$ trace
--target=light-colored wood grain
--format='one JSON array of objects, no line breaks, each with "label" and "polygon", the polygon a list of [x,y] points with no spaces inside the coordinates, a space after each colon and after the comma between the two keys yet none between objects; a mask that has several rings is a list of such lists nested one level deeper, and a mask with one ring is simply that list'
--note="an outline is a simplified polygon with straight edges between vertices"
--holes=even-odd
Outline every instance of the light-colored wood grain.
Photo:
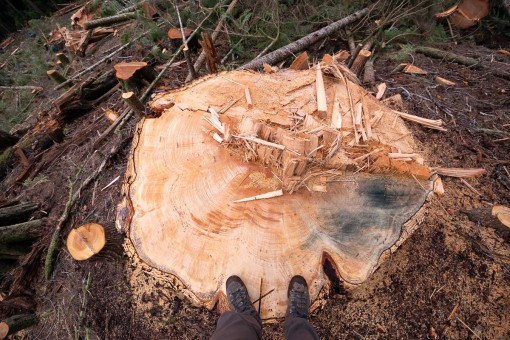
[{"label": "light-colored wood grain", "polygon": [[[182,89],[155,96],[151,104],[152,109],[164,106],[161,117],[154,119],[142,119],[137,126],[123,189],[124,201],[119,205],[116,226],[127,233],[137,256],[148,265],[178,278],[186,287],[193,299],[211,307],[219,300],[221,306],[225,305],[225,281],[231,274],[243,278],[252,299],[258,298],[261,277],[267,289],[276,289],[261,301],[261,317],[265,319],[285,316],[288,282],[293,275],[302,274],[309,284],[312,301],[317,298],[326,280],[322,267],[325,258],[330,259],[342,280],[353,285],[363,282],[375,268],[382,253],[394,245],[400,237],[401,227],[422,205],[431,187],[427,171],[412,162],[402,167],[389,162],[372,162],[368,171],[376,174],[344,172],[348,180],[328,181],[332,174],[341,174],[360,154],[343,152],[349,141],[341,138],[340,131],[330,128],[331,115],[305,131],[304,118],[318,109],[314,100],[316,69],[301,71],[291,70],[268,74],[245,71],[225,72],[196,81]],[[389,159],[387,155],[392,149],[407,153],[416,153],[414,142],[398,115],[371,96],[366,96],[363,103],[370,112],[384,111],[379,123],[371,132],[378,137],[363,149],[372,160]],[[207,108],[222,107],[234,97],[244,97],[244,86],[249,86],[263,99],[251,110],[246,110],[243,100],[233,105],[216,119],[232,129],[232,143],[220,144],[214,138],[211,130],[216,131],[206,119],[211,115]],[[291,112],[282,108],[281,101],[288,96],[293,106],[305,112],[298,132],[294,131],[295,125]],[[344,87],[344,83],[327,77],[324,81],[326,94],[332,98],[335,85]],[[358,103],[366,93],[360,86],[350,83],[351,99]],[[239,203],[235,201],[281,191],[284,195]],[[338,95],[341,107],[350,107],[348,96]],[[254,142],[254,138],[283,146],[278,148]],[[395,141],[395,131],[405,136]],[[168,107],[168,101],[176,104]]]}]

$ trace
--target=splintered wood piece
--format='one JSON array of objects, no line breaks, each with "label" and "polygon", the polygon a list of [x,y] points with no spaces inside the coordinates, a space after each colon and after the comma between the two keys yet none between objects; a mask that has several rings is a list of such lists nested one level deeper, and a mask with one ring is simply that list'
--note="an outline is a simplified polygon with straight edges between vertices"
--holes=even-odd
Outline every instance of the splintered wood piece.
[{"label": "splintered wood piece", "polygon": [[350,54],[348,51],[344,50],[340,50],[340,51],[334,54],[333,57],[336,63],[337,62],[343,62],[347,60],[350,56]]},{"label": "splintered wood piece", "polygon": [[428,74],[428,72],[412,64],[401,64],[401,66],[404,66],[403,71],[404,73],[413,74],[424,75]]},{"label": "splintered wood piece", "polygon": [[322,63],[324,63],[326,67],[329,66],[333,65],[334,61],[334,58],[332,56],[328,54],[324,54],[323,58],[322,59]]},{"label": "splintered wood piece", "polygon": [[302,53],[292,62],[291,66],[290,64],[290,69],[297,70],[304,70],[309,68],[308,61],[308,55],[306,51]]},{"label": "splintered wood piece", "polygon": [[122,98],[136,114],[140,117],[144,117],[145,106],[144,105],[136,95],[134,92],[127,92],[122,94]]},{"label": "splintered wood piece", "polygon": [[[218,59],[216,50],[212,39],[210,35],[206,32],[202,32],[201,34],[202,38],[199,42],[203,49],[204,54],[205,52],[207,63],[207,68],[209,71],[209,73],[217,73],[218,71],[216,66],[217,60]],[[194,67],[193,70],[195,70]]]},{"label": "splintered wood piece", "polygon": [[[335,87],[343,111],[363,99],[369,113],[385,112],[376,128],[372,127],[374,137],[366,148],[344,149],[354,133],[352,120],[348,132],[331,128],[330,114],[322,121],[310,114],[316,110],[315,91],[316,69],[298,71],[286,69],[273,74],[234,71],[211,75],[181,88],[157,95],[150,104],[152,108],[166,106],[159,118],[140,121],[136,128],[123,187],[123,201],[118,208],[116,226],[128,235],[127,247],[135,262],[158,270],[157,278],[179,280],[190,299],[210,308],[225,301],[225,280],[232,274],[242,278],[251,296],[258,296],[261,280],[275,291],[262,300],[260,314],[263,320],[286,315],[288,280],[298,273],[307,279],[311,301],[315,301],[328,282],[322,266],[326,257],[347,287],[365,281],[377,266],[386,251],[399,242],[405,223],[421,208],[433,186],[418,164],[393,161],[387,157],[387,150],[402,150],[410,154],[417,148],[402,119],[355,83],[323,77],[325,91],[333,99]],[[232,131],[232,142],[220,143],[214,133],[223,138],[222,134],[210,122],[217,118]],[[253,110],[247,110],[244,100],[244,85],[262,98]],[[231,101],[233,92],[243,98],[221,115],[211,113],[211,107],[218,108]],[[382,150],[372,154],[369,167],[354,162],[354,158],[375,149]],[[292,98],[303,114],[294,114],[282,104],[282,98]],[[233,202],[276,192],[284,195],[238,203]],[[311,115],[317,119],[308,121],[312,130],[305,129],[306,121]],[[394,142],[396,132],[404,136]],[[381,165],[379,158],[384,158],[388,161]]]},{"label": "splintered wood piece", "polygon": [[359,102],[356,104],[355,113],[355,120],[354,124],[356,129],[360,130],[362,126],[362,118],[363,106],[361,102]]},{"label": "splintered wood piece", "polygon": [[264,63],[263,66],[264,71],[267,73],[273,73],[277,72],[277,68],[276,67],[272,67],[272,66],[266,63]]},{"label": "splintered wood piece", "polygon": [[69,252],[74,259],[80,261],[88,259],[102,250],[106,242],[104,229],[101,225],[94,223],[90,223],[81,226],[75,229],[72,229],[67,238],[66,245]]},{"label": "splintered wood piece", "polygon": [[356,57],[351,67],[350,66],[351,71],[359,77],[366,63],[372,54],[371,51],[365,49],[361,49],[359,53]]},{"label": "splintered wood piece", "polygon": [[317,112],[319,116],[319,117],[323,119],[327,114],[327,104],[326,95],[322,73],[320,66],[320,64],[317,64],[316,73],[316,85],[317,107]]},{"label": "splintered wood piece", "polygon": [[435,79],[435,81],[439,84],[447,86],[454,86],[458,85],[454,82],[438,76],[436,76]]},{"label": "splintered wood piece", "polygon": [[331,126],[337,129],[341,129],[342,127],[342,115],[340,111],[340,99],[339,99],[337,94],[336,87],[335,88],[335,93],[334,98],[332,115],[331,122]]},{"label": "splintered wood piece", "polygon": [[443,123],[442,119],[437,120],[433,120],[413,115],[402,112],[397,111],[393,111],[397,114],[404,119],[418,123],[428,128],[437,130],[442,131],[446,131],[448,130],[442,127]]},{"label": "splintered wood piece", "polygon": [[479,177],[481,176],[485,173],[485,169],[481,168],[451,168],[436,167],[430,169],[432,170],[439,175],[442,175],[452,177],[464,178],[473,177]]},{"label": "splintered wood piece", "polygon": [[114,68],[116,71],[116,77],[119,79],[123,80],[127,80],[131,78],[135,73],[136,71],[140,70],[148,65],[146,62],[122,62],[115,65],[114,64]]},{"label": "splintered wood piece", "polygon": [[386,83],[381,83],[377,85],[377,91],[376,98],[377,100],[381,100],[383,97],[386,91],[387,87]]},{"label": "splintered wood piece", "polygon": [[253,104],[249,87],[245,87],[244,92],[245,90],[245,96],[248,108],[248,109],[252,109],[253,108]]},{"label": "splintered wood piece", "polygon": [[370,113],[364,102],[364,101],[362,97],[362,102],[363,120],[366,131],[368,141],[369,140],[372,138],[372,128],[371,124]]},{"label": "splintered wood piece", "polygon": [[414,153],[388,153],[388,156],[393,159],[403,159],[410,158],[408,159],[417,158],[418,156],[418,155]]}]

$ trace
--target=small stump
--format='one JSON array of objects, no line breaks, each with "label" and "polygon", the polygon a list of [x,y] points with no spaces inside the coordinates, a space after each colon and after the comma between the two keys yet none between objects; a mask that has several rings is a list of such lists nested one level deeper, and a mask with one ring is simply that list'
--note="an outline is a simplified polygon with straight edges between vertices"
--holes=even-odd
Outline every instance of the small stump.
[{"label": "small stump", "polygon": [[69,234],[67,240],[67,248],[72,257],[76,260],[80,261],[88,259],[102,250],[106,242],[104,229],[101,225],[94,223],[89,223],[72,230]]}]

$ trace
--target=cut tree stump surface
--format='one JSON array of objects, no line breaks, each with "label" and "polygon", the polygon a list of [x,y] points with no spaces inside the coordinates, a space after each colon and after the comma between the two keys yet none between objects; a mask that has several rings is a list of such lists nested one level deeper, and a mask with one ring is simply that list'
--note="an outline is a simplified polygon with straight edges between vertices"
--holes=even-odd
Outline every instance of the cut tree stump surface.
[{"label": "cut tree stump surface", "polygon": [[[151,104],[153,110],[162,112],[161,118],[142,119],[137,127],[123,190],[124,199],[118,207],[117,227],[127,233],[138,256],[148,265],[175,276],[185,285],[193,298],[211,308],[218,301],[225,306],[225,281],[231,275],[238,275],[243,279],[253,300],[258,298],[262,279],[262,293],[275,290],[261,301],[261,317],[265,319],[284,316],[287,304],[287,285],[293,275],[302,274],[308,282],[312,301],[316,299],[327,281],[322,265],[326,258],[331,261],[341,279],[348,284],[360,284],[375,269],[383,252],[399,241],[404,224],[420,209],[431,189],[427,168],[414,160],[393,161],[386,155],[390,152],[415,153],[415,144],[401,119],[358,86],[348,83],[354,105],[361,101],[369,111],[368,118],[379,117],[372,127],[373,138],[361,147],[368,156],[361,158],[370,165],[365,173],[353,174],[353,154],[339,150],[321,173],[334,170],[335,177],[315,176],[322,181],[321,190],[309,191],[306,185],[291,193],[286,189],[283,196],[240,203],[233,201],[282,189],[282,179],[276,175],[278,168],[268,159],[248,157],[245,140],[221,144],[211,135],[214,129],[206,119],[210,116],[209,107],[220,113],[220,121],[230,129],[232,136],[240,133],[242,120],[247,118],[289,130],[298,126],[291,112],[301,111],[304,116],[315,112],[315,69],[303,71],[287,71],[270,74],[262,74],[246,71],[226,72],[197,81],[184,88],[157,96]],[[329,117],[332,111],[334,90],[340,99],[343,122],[341,150],[353,149],[353,124],[344,80],[324,77]],[[251,91],[253,108],[249,110],[245,99],[245,89],[248,85]],[[318,165],[311,162],[305,175],[312,178]],[[257,151],[268,146],[251,143]],[[327,153],[316,152],[316,162]],[[328,118],[319,124],[329,125]]]}]

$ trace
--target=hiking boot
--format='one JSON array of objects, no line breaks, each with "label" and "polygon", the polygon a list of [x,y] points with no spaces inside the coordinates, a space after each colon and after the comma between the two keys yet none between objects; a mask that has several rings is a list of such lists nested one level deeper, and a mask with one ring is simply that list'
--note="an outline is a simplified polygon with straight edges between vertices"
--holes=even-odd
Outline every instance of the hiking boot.
[{"label": "hiking boot", "polygon": [[308,319],[308,311],[310,303],[308,288],[306,281],[303,277],[298,275],[293,277],[289,283],[288,292],[288,305],[286,314],[286,318],[289,317],[296,317],[301,318]]},{"label": "hiking boot", "polygon": [[226,290],[227,296],[232,307],[234,311],[241,313],[250,310],[255,310],[250,300],[247,289],[245,285],[241,279],[237,276],[231,276],[227,279],[226,286]]}]

